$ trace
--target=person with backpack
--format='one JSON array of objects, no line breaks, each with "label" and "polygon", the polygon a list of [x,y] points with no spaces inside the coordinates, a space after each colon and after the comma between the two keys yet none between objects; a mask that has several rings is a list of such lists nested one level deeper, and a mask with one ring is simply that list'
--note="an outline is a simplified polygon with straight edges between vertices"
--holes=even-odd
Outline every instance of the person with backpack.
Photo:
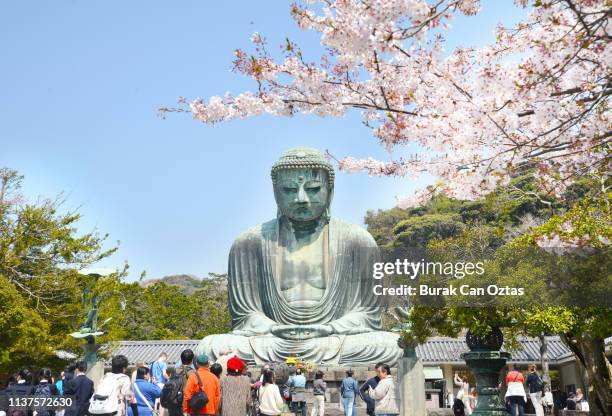
[{"label": "person with backpack", "polygon": [[168,416],[182,416],[183,392],[186,379],[183,374],[177,374],[176,369],[169,367],[167,370],[168,376],[168,380],[161,391],[160,396],[160,405],[168,411]]},{"label": "person with backpack", "polygon": [[183,406],[184,388],[189,377],[194,371],[193,364],[194,354],[191,349],[187,349],[181,352],[180,361],[181,365],[174,370],[167,370],[168,374],[168,379],[161,392],[160,402],[162,406],[168,410],[168,416],[183,416]]},{"label": "person with backpack", "polygon": [[349,369],[346,373],[347,377],[343,379],[340,388],[344,413],[345,416],[356,416],[356,396],[358,395],[359,387],[357,381],[353,377],[353,371]]},{"label": "person with backpack", "polygon": [[506,378],[507,391],[506,392],[505,398],[509,406],[509,409],[512,416],[524,416],[524,409],[526,402],[526,393],[523,385],[524,381],[524,377],[522,373],[515,369],[513,369],[507,373]]},{"label": "person with backpack", "polygon": [[102,415],[127,416],[127,408],[130,407],[132,411],[132,416],[139,416],[138,407],[135,400],[130,377],[126,374],[128,367],[128,359],[123,355],[117,355],[112,357],[111,362],[111,372],[105,374],[99,383],[98,387],[93,396],[89,408],[90,415]]},{"label": "person with backpack", "polygon": [[[156,415],[155,406],[156,400],[160,398],[161,394],[161,390],[157,385],[150,382],[150,376],[148,368],[142,367],[137,369],[136,379],[133,385],[134,396],[138,409],[138,416],[149,416]],[[131,407],[128,411],[128,416],[132,416]]]},{"label": "person with backpack", "polygon": [[199,354],[196,359],[197,370],[190,375],[185,386],[183,402],[183,410],[185,414],[194,415],[216,415],[219,407],[221,396],[219,379],[209,370],[209,360],[207,354]]},{"label": "person with backpack", "polygon": [[250,379],[244,373],[246,366],[244,362],[239,358],[235,356],[228,360],[226,364],[227,372],[226,376],[221,378],[221,416],[244,416],[248,410],[251,403],[251,396]]},{"label": "person with backpack", "polygon": [[[51,370],[47,368],[42,368],[39,372],[39,380],[37,385],[32,387],[31,393],[35,398],[46,399],[60,396],[57,386],[53,382],[51,372]],[[35,407],[34,410],[37,414],[37,416],[54,416],[56,412],[48,407]]]},{"label": "person with backpack", "polygon": [[544,416],[544,412],[541,401],[542,401],[542,394],[544,386],[544,383],[537,372],[537,368],[535,364],[530,364],[528,367],[528,375],[526,383],[529,390],[529,396],[535,411],[536,416]]}]

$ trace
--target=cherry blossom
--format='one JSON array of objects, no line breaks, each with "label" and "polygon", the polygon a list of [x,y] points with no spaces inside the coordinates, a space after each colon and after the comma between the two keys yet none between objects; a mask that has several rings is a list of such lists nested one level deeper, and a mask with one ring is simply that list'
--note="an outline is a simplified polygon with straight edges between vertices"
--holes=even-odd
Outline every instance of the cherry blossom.
[{"label": "cherry blossom", "polygon": [[[593,173],[606,175],[612,166],[610,155],[612,120],[610,109],[612,49],[609,26],[612,15],[607,0],[516,0],[516,7],[529,8],[526,18],[513,27],[498,26],[493,43],[479,49],[467,48],[445,51],[443,35],[456,14],[475,15],[481,7],[478,0],[312,0],[291,6],[291,13],[299,28],[319,32],[326,54],[317,61],[310,61],[297,45],[288,40],[281,47],[282,56],[273,53],[266,39],[257,33],[252,36],[253,53],[237,49],[233,70],[252,78],[257,86],[253,92],[191,100],[187,107],[165,108],[161,111],[189,111],[195,119],[208,124],[264,114],[291,116],[297,113],[339,117],[351,110],[361,111],[363,123],[372,130],[373,136],[390,154],[389,161],[347,156],[339,160],[339,168],[347,172],[364,171],[371,175],[416,177],[426,172],[439,178],[443,184],[439,190],[451,196],[464,199],[479,198],[507,181],[511,174],[527,166],[533,168],[541,190],[560,196],[576,178]],[[427,191],[399,200],[402,206],[421,203]],[[403,157],[407,145],[420,148],[419,156]]]}]

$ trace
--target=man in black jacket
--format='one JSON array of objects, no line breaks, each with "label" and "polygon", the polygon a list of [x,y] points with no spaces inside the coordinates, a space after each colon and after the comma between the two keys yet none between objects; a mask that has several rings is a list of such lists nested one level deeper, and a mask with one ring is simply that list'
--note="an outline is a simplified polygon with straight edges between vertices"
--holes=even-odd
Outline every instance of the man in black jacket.
[{"label": "man in black jacket", "polygon": [[74,378],[70,380],[64,388],[63,395],[73,397],[74,403],[71,407],[66,409],[65,416],[85,416],[88,411],[90,399],[94,392],[94,383],[86,376],[87,364],[83,361],[77,362],[74,374]]},{"label": "man in black jacket", "polygon": [[[374,410],[375,406],[375,401],[369,396],[368,392],[370,387],[375,388],[380,380],[380,376],[376,376],[369,379],[360,387],[359,392],[360,397],[366,402],[366,413],[370,416],[374,416],[375,412]],[[382,363],[377,363],[375,366],[375,370],[378,370]]]}]

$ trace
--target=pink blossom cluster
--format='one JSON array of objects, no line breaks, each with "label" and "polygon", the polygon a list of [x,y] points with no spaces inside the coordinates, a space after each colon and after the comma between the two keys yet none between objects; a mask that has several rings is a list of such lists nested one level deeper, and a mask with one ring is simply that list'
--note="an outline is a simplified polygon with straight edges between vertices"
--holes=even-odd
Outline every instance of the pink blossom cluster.
[{"label": "pink blossom cluster", "polygon": [[[527,17],[513,28],[498,26],[495,41],[480,49],[458,49],[445,56],[443,34],[455,14],[474,15],[480,8],[478,0],[310,0],[304,4],[292,6],[292,15],[300,28],[319,32],[327,53],[317,62],[307,61],[298,46],[288,40],[282,47],[284,58],[273,57],[264,38],[258,34],[253,35],[254,55],[237,49],[233,69],[254,79],[257,91],[193,101],[188,104],[194,117],[206,124],[263,114],[290,116],[299,113],[338,117],[353,109],[361,110],[364,124],[372,129],[374,137],[391,153],[416,144],[421,150],[420,156],[386,161],[347,157],[339,161],[339,168],[349,172],[364,171],[372,175],[417,176],[425,171],[441,179],[443,193],[462,199],[478,198],[507,181],[512,173],[526,166],[534,167],[541,189],[559,195],[575,178],[595,172],[609,172],[612,123],[609,100],[612,89],[612,52],[609,1],[603,0],[517,0],[517,7],[530,7]],[[422,203],[426,191],[400,201],[401,206]]]},{"label": "pink blossom cluster", "polygon": [[[545,235],[541,236],[536,239],[536,245],[549,253],[558,255],[571,254],[575,254],[585,256],[592,254],[595,250],[591,243],[591,236],[587,234],[579,237],[563,237],[558,234],[554,234],[550,235]],[[606,245],[610,245],[608,241]]]}]

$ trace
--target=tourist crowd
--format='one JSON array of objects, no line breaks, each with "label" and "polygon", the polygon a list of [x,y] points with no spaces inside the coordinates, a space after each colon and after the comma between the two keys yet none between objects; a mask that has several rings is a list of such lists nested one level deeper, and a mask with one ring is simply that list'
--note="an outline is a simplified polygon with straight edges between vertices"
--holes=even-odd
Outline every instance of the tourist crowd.
[{"label": "tourist crowd", "polygon": [[[222,352],[213,364],[205,354],[195,355],[191,349],[185,349],[180,356],[180,361],[174,367],[167,364],[168,356],[163,351],[150,367],[143,362],[136,362],[132,373],[128,374],[128,359],[122,355],[113,356],[111,360],[111,370],[100,379],[95,389],[93,381],[86,376],[87,364],[81,361],[69,366],[54,380],[49,369],[41,369],[34,384],[34,375],[26,368],[13,376],[2,393],[3,397],[69,398],[70,402],[63,402],[64,406],[8,406],[6,416],[177,416],[192,415],[225,416],[279,416],[288,408],[298,416],[307,416],[307,393],[311,391],[313,399],[309,416],[324,416],[327,385],[322,371],[315,371],[311,389],[303,368],[294,368],[286,383],[281,386],[277,385],[277,375],[270,365],[263,365],[260,375],[253,380],[244,362],[229,349]],[[365,401],[368,416],[384,416],[400,414],[395,384],[389,365],[380,362],[376,367],[376,375],[360,386],[350,369],[342,381],[339,391],[345,416],[357,416],[357,396]]]}]

